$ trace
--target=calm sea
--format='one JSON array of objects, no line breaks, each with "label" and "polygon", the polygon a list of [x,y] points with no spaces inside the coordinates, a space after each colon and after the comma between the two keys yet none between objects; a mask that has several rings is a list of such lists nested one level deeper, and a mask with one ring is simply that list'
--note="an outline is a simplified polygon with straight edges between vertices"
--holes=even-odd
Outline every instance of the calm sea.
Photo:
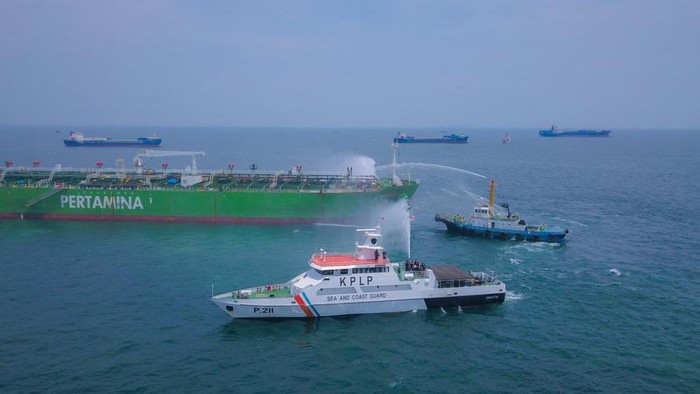
[{"label": "calm sea", "polygon": [[[378,392],[382,393],[533,392],[700,392],[700,342],[697,337],[700,314],[700,241],[696,231],[700,220],[700,131],[614,130],[610,138],[540,138],[535,130],[482,130],[467,130],[470,144],[401,146],[398,156],[400,174],[422,181],[410,205],[415,219],[407,229],[404,210],[396,205],[383,210],[390,259],[403,260],[409,255],[429,264],[444,263],[493,272],[508,285],[505,304],[472,309],[269,322],[232,320],[208,300],[212,293],[285,280],[306,269],[309,255],[319,250],[353,250],[356,229],[345,226],[253,226],[0,220],[0,392],[233,392],[237,393]],[[164,139],[162,150],[206,151],[198,166],[210,170],[258,165],[259,170],[285,170],[300,164],[308,172],[343,173],[349,165],[358,173],[391,174],[391,140],[396,130],[376,129],[90,128],[86,135],[134,138],[154,132]],[[450,235],[432,217],[441,212],[468,213],[481,197],[487,197],[489,179],[497,181],[496,199],[532,223],[551,223],[571,230],[564,245],[476,239]],[[36,159],[44,167],[93,167],[98,160],[111,167],[120,158],[129,166],[137,150],[129,148],[64,148],[61,141],[67,134],[50,127],[4,127],[0,128],[0,160],[30,167]],[[424,136],[441,134],[443,129],[402,130]],[[183,158],[171,158],[170,169],[192,165]],[[505,146],[500,139],[509,131],[513,141]],[[166,159],[154,159],[149,165],[158,169]]]}]

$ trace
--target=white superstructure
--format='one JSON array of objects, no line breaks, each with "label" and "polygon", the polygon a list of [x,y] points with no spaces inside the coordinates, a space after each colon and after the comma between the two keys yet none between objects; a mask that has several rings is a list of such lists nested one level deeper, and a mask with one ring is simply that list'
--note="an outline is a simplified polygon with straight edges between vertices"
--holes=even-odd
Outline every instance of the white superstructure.
[{"label": "white superstructure", "polygon": [[357,230],[365,234],[365,241],[361,244],[357,243],[355,253],[329,253],[322,251],[311,256],[309,270],[284,283],[252,287],[214,296],[211,300],[234,318],[265,318],[314,317],[377,313],[401,312],[431,308],[466,306],[503,302],[505,298],[505,284],[494,277],[481,272],[466,272],[454,266],[438,266],[428,267],[415,261],[398,264],[390,261],[384,248],[380,246],[381,233],[380,227]]}]

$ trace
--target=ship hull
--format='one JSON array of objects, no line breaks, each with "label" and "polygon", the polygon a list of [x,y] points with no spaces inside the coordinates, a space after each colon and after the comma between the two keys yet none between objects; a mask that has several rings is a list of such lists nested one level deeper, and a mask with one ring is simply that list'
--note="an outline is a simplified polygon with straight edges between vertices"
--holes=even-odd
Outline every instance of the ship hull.
[{"label": "ship hull", "polygon": [[81,140],[83,141],[66,139],[63,143],[68,147],[132,147],[137,146],[156,147],[161,145],[161,139],[128,140],[103,140],[95,141]]},{"label": "ship hull", "polygon": [[283,283],[256,286],[212,296],[210,300],[232,317],[245,319],[308,318],[385,313],[397,313],[438,308],[454,308],[501,303],[505,301],[506,285],[494,276],[481,272],[467,272],[453,265],[426,266],[415,261],[401,264],[389,261],[385,248],[379,246],[381,226],[359,230],[365,233],[366,239],[364,243],[356,243],[356,251],[349,253],[314,253],[309,260],[310,269]]},{"label": "ship hull", "polygon": [[464,144],[468,143],[468,137],[465,137],[457,139],[437,138],[394,138],[394,143],[406,144],[429,143],[452,144]]},{"label": "ship hull", "polygon": [[172,189],[168,190],[152,189],[108,189],[32,187],[0,186],[0,218],[73,220],[114,221],[198,222],[207,223],[303,223],[352,221],[364,217],[370,208],[383,202],[412,197],[418,186],[416,182],[410,182],[400,186],[387,186],[377,191],[348,191],[344,192],[241,190]]},{"label": "ship hull", "polygon": [[212,301],[228,314],[235,319],[271,319],[294,318],[313,318],[384,313],[400,313],[421,310],[444,308],[455,308],[504,303],[505,297],[505,285],[479,286],[467,288],[436,289],[401,292],[394,294],[378,292],[370,293],[369,297],[362,298],[361,294],[355,295],[362,300],[346,302],[325,302],[322,298],[305,295],[293,297],[280,297],[252,300],[232,300],[224,295],[213,297]]},{"label": "ship hull", "polygon": [[609,137],[611,130],[584,130],[568,131],[564,131],[540,130],[539,135],[543,137]]},{"label": "ship hull", "polygon": [[444,223],[448,231],[453,233],[484,238],[508,239],[525,240],[535,242],[562,242],[569,231],[565,229],[543,230],[522,230],[502,228],[494,228],[470,225],[471,224],[456,221],[444,215],[435,215],[435,221]]}]

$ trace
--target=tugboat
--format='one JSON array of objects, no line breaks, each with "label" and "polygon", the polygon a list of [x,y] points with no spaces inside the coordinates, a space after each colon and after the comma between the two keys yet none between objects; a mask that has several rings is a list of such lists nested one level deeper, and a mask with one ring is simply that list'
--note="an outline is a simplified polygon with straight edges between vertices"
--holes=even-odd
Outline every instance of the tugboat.
[{"label": "tugboat", "polygon": [[482,272],[466,272],[455,266],[426,266],[415,260],[399,264],[390,261],[384,248],[380,245],[381,227],[356,230],[364,233],[366,239],[363,244],[356,243],[355,253],[328,253],[324,251],[312,255],[309,262],[310,269],[286,282],[246,288],[214,296],[210,299],[234,319],[315,318],[330,316],[404,312],[434,308],[460,307],[499,303],[505,301],[506,285],[493,276]]},{"label": "tugboat", "polygon": [[479,236],[489,238],[513,239],[533,241],[562,242],[569,230],[556,226],[549,226],[545,224],[535,225],[529,225],[516,213],[511,214],[508,203],[504,203],[500,206],[506,209],[507,213],[497,211],[494,207],[495,181],[492,180],[490,186],[489,205],[476,205],[473,212],[467,219],[460,215],[436,214],[435,221],[444,223],[448,231],[462,234]]}]

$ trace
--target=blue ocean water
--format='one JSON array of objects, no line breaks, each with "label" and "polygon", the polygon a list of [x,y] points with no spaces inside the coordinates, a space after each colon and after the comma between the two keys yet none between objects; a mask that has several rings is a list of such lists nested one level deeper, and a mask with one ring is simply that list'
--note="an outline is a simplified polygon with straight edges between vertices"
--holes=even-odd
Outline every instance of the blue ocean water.
[{"label": "blue ocean water", "polygon": [[[309,256],[318,250],[351,250],[356,239],[354,227],[325,225],[255,226],[0,220],[3,248],[0,259],[0,384],[2,392],[306,392],[322,390],[329,392],[696,392],[700,390],[700,346],[696,336],[700,312],[700,242],[694,230],[700,220],[699,131],[615,130],[610,138],[540,138],[534,130],[469,130],[470,144],[401,146],[398,156],[400,174],[420,179],[421,185],[410,205],[414,217],[408,238],[401,207],[387,207],[383,213],[390,259],[413,257],[430,264],[449,263],[468,269],[492,271],[508,285],[505,304],[472,309],[271,322],[233,321],[207,299],[214,293],[287,279],[306,269]],[[85,135],[135,137],[155,132],[164,139],[163,149],[206,151],[198,167],[215,170],[235,162],[238,169],[256,163],[261,170],[281,170],[302,164],[307,171],[343,173],[348,165],[357,173],[390,174],[392,129],[327,129],[163,128],[154,130],[93,128]],[[496,197],[531,223],[552,223],[571,230],[564,245],[478,239],[452,235],[432,219],[437,212],[469,212],[480,197],[487,197],[489,179],[497,181]],[[64,148],[54,127],[4,127],[0,131],[0,160],[29,167],[37,159],[45,166],[92,167],[97,160],[109,165],[122,158],[129,165],[136,148]],[[441,129],[408,129],[405,133],[426,136],[442,133]],[[171,168],[190,164],[184,159],[169,159]],[[500,143],[506,131],[513,137],[509,145]]]}]

